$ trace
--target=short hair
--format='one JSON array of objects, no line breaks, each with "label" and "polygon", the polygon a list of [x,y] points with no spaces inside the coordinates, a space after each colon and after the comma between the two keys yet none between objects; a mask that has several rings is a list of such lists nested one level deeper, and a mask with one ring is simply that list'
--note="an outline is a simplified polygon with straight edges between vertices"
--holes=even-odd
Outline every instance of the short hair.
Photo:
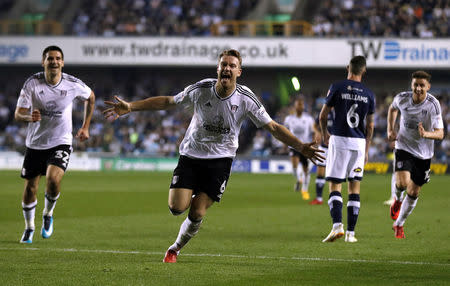
[{"label": "short hair", "polygon": [[426,79],[429,83],[431,80],[431,75],[428,73],[424,71],[420,70],[418,71],[416,71],[412,73],[412,79],[416,78],[417,79]]},{"label": "short hair", "polygon": [[230,49],[228,50],[224,50],[219,56],[219,61],[224,56],[231,56],[235,57],[239,60],[239,64],[241,68],[242,66],[242,58],[239,52],[240,51],[238,51],[234,49]]},{"label": "short hair", "polygon": [[45,59],[46,55],[49,51],[59,51],[61,54],[63,61],[64,59],[64,55],[62,49],[60,47],[53,45],[51,46],[49,46],[44,49],[42,54],[42,58]]},{"label": "short hair", "polygon": [[294,102],[298,101],[302,101],[304,102],[305,100],[305,96],[303,94],[299,94],[295,96]]},{"label": "short hair", "polygon": [[352,74],[358,75],[362,75],[363,71],[364,73],[364,69],[366,66],[366,60],[364,56],[355,56],[350,60],[349,69]]}]

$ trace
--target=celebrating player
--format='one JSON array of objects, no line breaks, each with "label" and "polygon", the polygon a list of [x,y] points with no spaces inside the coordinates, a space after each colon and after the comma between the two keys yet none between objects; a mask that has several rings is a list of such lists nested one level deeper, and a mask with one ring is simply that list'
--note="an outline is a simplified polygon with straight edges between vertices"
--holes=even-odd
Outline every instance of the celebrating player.
[{"label": "celebrating player", "polygon": [[225,50],[220,54],[217,69],[217,79],[205,79],[187,87],[181,92],[174,96],[159,96],[131,102],[127,102],[117,97],[115,102],[108,101],[104,102],[111,107],[103,111],[106,117],[116,119],[121,115],[134,111],[145,110],[159,110],[181,105],[193,107],[194,112],[192,120],[180,145],[180,157],[177,166],[174,170],[169,192],[168,201],[169,209],[173,215],[179,215],[189,209],[188,215],[182,224],[175,242],[168,248],[163,261],[170,263],[176,262],[178,253],[198,231],[208,208],[212,206],[214,202],[219,202],[224,194],[230,174],[232,162],[238,147],[238,136],[244,119],[249,118],[259,127],[263,127],[271,133],[277,139],[301,152],[305,156],[314,162],[323,158],[317,148],[313,147],[314,142],[304,143],[299,140],[283,126],[273,121],[252,91],[245,86],[235,83],[242,72],[241,66],[242,60],[238,50]]},{"label": "celebrating player", "polygon": [[[411,87],[412,91],[404,92],[396,95],[388,111],[388,115],[387,119],[388,123],[387,128],[388,139],[395,142],[395,165],[396,185],[395,200],[390,208],[390,216],[394,220],[393,229],[395,233],[395,237],[401,239],[405,238],[403,226],[407,218],[412,212],[416,205],[421,187],[429,181],[430,177],[430,165],[434,150],[434,140],[440,140],[444,138],[443,121],[439,102],[435,97],[429,93],[431,76],[427,73],[423,71],[417,71],[412,74]],[[394,126],[399,111],[400,113],[400,121],[398,135]],[[406,196],[401,201],[401,194],[406,189]]]},{"label": "celebrating player", "polygon": [[[368,151],[373,133],[374,125],[375,99],[374,94],[361,83],[362,77],[366,70],[366,59],[362,56],[354,56],[347,67],[348,73],[346,80],[331,85],[327,95],[326,101],[320,113],[320,124],[323,142],[329,146],[326,162],[326,179],[330,185],[329,206],[333,224],[332,231],[322,242],[331,242],[345,235],[342,220],[342,213],[343,201],[341,193],[342,187],[342,182],[349,181],[348,189],[347,218],[347,230],[345,237],[345,242],[357,242],[354,231],[360,208],[360,182],[363,177],[364,165],[368,158]],[[336,111],[330,135],[327,130],[328,115],[332,108]]]},{"label": "celebrating player", "polygon": [[25,222],[25,230],[20,240],[21,243],[32,243],[35,226],[34,221],[37,202],[37,192],[41,175],[46,176],[45,206],[43,212],[43,222],[41,232],[42,238],[49,238],[53,232],[53,211],[60,194],[60,183],[67,167],[72,149],[72,105],[75,98],[85,100],[84,118],[82,126],[75,135],[81,142],[89,139],[89,127],[94,109],[95,97],[91,89],[80,80],[70,75],[63,73],[64,61],[63,51],[58,46],[50,46],[44,49],[42,56],[42,65],[45,71],[34,74],[26,81],[20,93],[15,112],[15,119],[19,121],[28,122],[28,128],[26,140],[26,151],[21,173],[21,177],[25,179],[25,186],[22,205]]},{"label": "celebrating player", "polygon": [[[287,115],[284,121],[284,125],[298,138],[303,142],[309,142],[315,140],[316,135],[319,133],[315,125],[314,119],[308,113],[304,112],[304,98],[300,96],[295,100],[294,107],[294,114]],[[294,177],[296,178],[296,183],[294,189],[297,193],[301,188],[303,200],[309,200],[310,196],[308,190],[310,178],[310,165],[308,159],[299,152],[292,148],[289,148],[289,155],[290,155],[292,164]],[[297,169],[300,162],[302,164],[301,169]]]}]

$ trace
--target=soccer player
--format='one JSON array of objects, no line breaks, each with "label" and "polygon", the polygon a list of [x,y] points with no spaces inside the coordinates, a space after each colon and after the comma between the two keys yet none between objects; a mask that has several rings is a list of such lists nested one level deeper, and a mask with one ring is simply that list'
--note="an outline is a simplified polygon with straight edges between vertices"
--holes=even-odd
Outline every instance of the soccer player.
[{"label": "soccer player", "polygon": [[[441,140],[444,136],[443,121],[439,102],[434,96],[428,93],[430,86],[431,75],[423,71],[417,71],[412,74],[411,87],[412,91],[403,92],[396,95],[388,111],[387,122],[388,120],[387,131],[388,139],[395,142],[395,164],[396,186],[395,200],[390,208],[390,216],[394,220],[393,229],[395,233],[395,237],[401,239],[405,238],[403,226],[407,218],[412,212],[416,205],[421,187],[429,181],[430,177],[430,165],[434,150],[434,140]],[[395,129],[394,124],[399,112],[400,112],[400,121],[398,133]],[[401,201],[401,193],[406,190],[406,196]]]},{"label": "soccer player", "polygon": [[[313,117],[304,111],[304,98],[300,96],[294,101],[294,114],[287,115],[284,121],[284,125],[298,138],[303,142],[308,142],[313,141],[319,132],[315,125]],[[309,200],[310,196],[308,190],[310,178],[310,167],[308,159],[302,154],[291,147],[289,147],[289,153],[292,164],[294,177],[296,178],[296,183],[294,189],[297,193],[301,189],[302,196],[303,200]],[[297,169],[300,162],[302,169]]]},{"label": "soccer player", "polygon": [[104,110],[105,117],[116,119],[121,115],[134,111],[167,109],[179,105],[193,107],[194,112],[193,117],[179,148],[180,157],[177,166],[174,170],[169,192],[168,201],[169,209],[173,215],[179,215],[189,209],[187,217],[181,225],[176,241],[168,248],[163,261],[167,263],[176,263],[178,253],[198,231],[209,207],[215,202],[219,202],[224,194],[230,174],[232,162],[238,147],[238,136],[244,119],[249,118],[259,127],[263,127],[267,130],[276,138],[286,144],[295,148],[314,162],[323,159],[318,149],[313,146],[314,142],[304,143],[299,140],[283,126],[273,121],[266,111],[264,107],[250,89],[245,86],[237,84],[237,79],[242,73],[242,58],[237,50],[225,50],[220,54],[217,69],[217,79],[205,79],[187,87],[181,92],[174,96],[163,96],[151,97],[143,100],[127,102],[115,96],[116,101],[104,101],[110,108]]},{"label": "soccer player", "polygon": [[25,230],[20,240],[21,243],[32,243],[35,226],[34,221],[37,202],[37,193],[41,175],[46,176],[45,206],[43,212],[43,219],[41,234],[43,238],[49,238],[53,232],[53,211],[60,194],[60,183],[67,167],[72,149],[72,111],[73,99],[78,98],[85,101],[84,110],[84,119],[81,127],[76,134],[76,138],[83,142],[89,138],[89,128],[95,104],[95,96],[91,89],[77,78],[62,72],[64,65],[64,57],[63,52],[58,46],[49,46],[43,50],[42,59],[43,72],[36,73],[27,79],[20,93],[15,112],[15,119],[19,121],[28,122],[28,127],[26,141],[26,150],[21,175],[25,180],[25,184],[22,204],[25,221]]},{"label": "soccer player", "polygon": [[[325,178],[326,160],[321,162],[317,162],[317,167],[316,186],[316,198],[309,202],[310,205],[323,205],[323,200],[322,196],[324,187],[326,182]],[[328,114],[327,124],[327,128],[328,132],[331,132],[331,128],[333,123],[334,113],[334,108]],[[323,155],[326,159],[328,152],[328,146],[324,144],[324,142],[319,138],[320,142],[319,149],[324,151]],[[320,125],[319,116],[317,117],[316,122],[319,127]]]},{"label": "soccer player", "polygon": [[[323,142],[329,147],[326,162],[326,180],[329,181],[330,191],[328,203],[333,223],[332,230],[322,242],[331,242],[345,235],[342,220],[342,213],[343,201],[341,193],[342,183],[348,180],[347,225],[345,236],[345,242],[357,242],[354,231],[360,208],[360,182],[363,177],[364,165],[368,158],[368,152],[374,127],[375,98],[373,93],[361,83],[362,77],[366,71],[366,59],[362,56],[354,56],[347,67],[348,73],[346,80],[332,84],[329,89],[325,103],[320,114],[320,123]],[[327,122],[328,114],[334,107],[335,115],[330,134],[327,130]]]}]

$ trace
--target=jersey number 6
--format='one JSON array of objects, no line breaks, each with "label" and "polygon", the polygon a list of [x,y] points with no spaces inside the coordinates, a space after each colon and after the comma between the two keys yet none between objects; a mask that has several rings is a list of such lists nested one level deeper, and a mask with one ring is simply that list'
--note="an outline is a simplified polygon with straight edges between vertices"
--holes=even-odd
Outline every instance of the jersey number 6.
[{"label": "jersey number 6", "polygon": [[356,128],[359,124],[359,119],[360,121],[359,114],[355,112],[355,111],[358,106],[356,103],[352,105],[350,109],[347,113],[347,121],[348,125],[352,128]]}]

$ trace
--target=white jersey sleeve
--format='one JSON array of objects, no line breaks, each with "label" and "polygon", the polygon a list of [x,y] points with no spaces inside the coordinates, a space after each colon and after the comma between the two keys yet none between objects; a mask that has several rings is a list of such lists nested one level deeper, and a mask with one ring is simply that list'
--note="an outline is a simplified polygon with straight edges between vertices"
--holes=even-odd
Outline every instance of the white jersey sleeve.
[{"label": "white jersey sleeve", "polygon": [[85,83],[80,80],[75,84],[75,88],[77,91],[76,99],[87,100],[90,96],[92,91]]},{"label": "white jersey sleeve", "polygon": [[247,110],[247,115],[254,124],[259,128],[267,124],[272,121],[272,119],[264,107],[261,103],[256,97],[254,93],[247,87],[242,85],[238,85],[238,91],[243,94],[248,98]]},{"label": "white jersey sleeve", "polygon": [[193,91],[197,91],[202,88],[207,88],[212,86],[212,82],[211,79],[206,79],[193,84],[188,86],[181,92],[174,96],[174,100],[176,104],[178,104],[186,106],[190,106],[194,104],[199,95],[199,93]]},{"label": "white jersey sleeve", "polygon": [[31,108],[32,106],[32,97],[33,87],[35,84],[35,83],[30,77],[24,84],[23,88],[21,89],[17,104],[17,107],[26,108]]},{"label": "white jersey sleeve", "polygon": [[[435,109],[432,109],[431,114],[431,125],[432,131],[436,129],[443,129],[444,127],[443,121],[441,108],[440,104],[436,103],[438,104],[434,104]],[[437,103],[437,100],[436,101]]]}]

